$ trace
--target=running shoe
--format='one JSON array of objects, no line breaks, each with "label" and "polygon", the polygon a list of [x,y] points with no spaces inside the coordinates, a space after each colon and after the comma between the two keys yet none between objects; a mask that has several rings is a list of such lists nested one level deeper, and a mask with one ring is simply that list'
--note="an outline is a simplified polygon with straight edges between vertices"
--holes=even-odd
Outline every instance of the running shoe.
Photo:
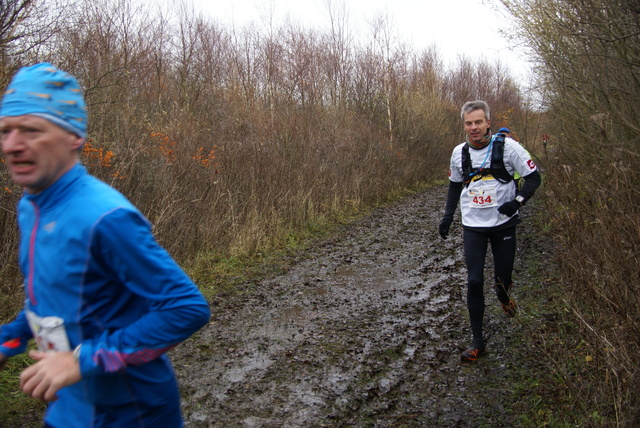
[{"label": "running shoe", "polygon": [[485,353],[485,349],[484,345],[480,345],[472,344],[470,348],[464,351],[461,355],[461,361],[475,362],[481,354]]},{"label": "running shoe", "polygon": [[508,300],[510,301],[506,304],[502,304],[502,308],[504,312],[507,316],[511,318],[515,317],[515,316],[517,312],[517,307],[516,303],[512,300]]}]

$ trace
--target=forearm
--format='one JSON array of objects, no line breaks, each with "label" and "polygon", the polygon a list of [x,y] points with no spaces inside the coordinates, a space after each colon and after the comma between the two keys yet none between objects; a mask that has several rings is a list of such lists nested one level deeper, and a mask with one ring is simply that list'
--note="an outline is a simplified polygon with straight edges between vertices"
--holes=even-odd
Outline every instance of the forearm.
[{"label": "forearm", "polygon": [[537,189],[541,183],[541,176],[537,170],[524,177],[524,184],[521,189],[516,193],[524,198],[524,203],[526,203],[534,194]]},{"label": "forearm", "polygon": [[463,187],[463,182],[454,182],[450,181],[449,184],[446,204],[445,207],[444,217],[453,217],[458,204]]},{"label": "forearm", "polygon": [[210,315],[208,305],[191,305],[158,312],[150,312],[139,320],[127,327],[113,331],[106,331],[99,337],[82,342],[78,356],[81,372],[83,377],[104,373],[117,372],[123,370],[128,366],[140,365],[157,358],[186,339],[205,324],[208,320]]}]

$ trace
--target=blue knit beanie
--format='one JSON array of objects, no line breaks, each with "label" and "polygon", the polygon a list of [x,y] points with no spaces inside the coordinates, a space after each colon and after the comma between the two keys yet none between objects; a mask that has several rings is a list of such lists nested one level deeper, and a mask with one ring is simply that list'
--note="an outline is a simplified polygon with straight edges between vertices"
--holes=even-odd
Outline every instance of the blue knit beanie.
[{"label": "blue knit beanie", "polygon": [[81,87],[73,75],[58,69],[48,63],[42,63],[33,66],[21,68],[15,75],[9,84],[0,104],[0,117],[30,115],[41,117],[82,138],[86,138],[87,130],[87,110]]}]

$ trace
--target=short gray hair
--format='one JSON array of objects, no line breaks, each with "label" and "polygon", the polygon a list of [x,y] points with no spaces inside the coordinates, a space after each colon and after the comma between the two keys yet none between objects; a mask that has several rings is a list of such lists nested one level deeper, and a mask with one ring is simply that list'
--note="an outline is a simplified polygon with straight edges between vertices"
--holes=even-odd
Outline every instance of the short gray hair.
[{"label": "short gray hair", "polygon": [[490,109],[488,105],[485,101],[481,100],[477,100],[473,101],[469,101],[464,104],[461,110],[461,118],[464,122],[464,116],[469,113],[476,110],[483,110],[486,120],[490,120]]}]

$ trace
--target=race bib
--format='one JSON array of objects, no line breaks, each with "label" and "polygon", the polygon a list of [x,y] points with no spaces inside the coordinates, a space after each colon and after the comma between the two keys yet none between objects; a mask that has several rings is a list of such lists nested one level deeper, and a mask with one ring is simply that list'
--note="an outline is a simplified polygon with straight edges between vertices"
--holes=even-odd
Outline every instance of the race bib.
[{"label": "race bib", "polygon": [[71,351],[70,346],[63,319],[59,317],[52,316],[44,317],[40,317],[31,311],[27,310],[26,315],[30,328],[40,351],[44,352],[51,351]]},{"label": "race bib", "polygon": [[471,208],[482,208],[497,207],[497,192],[495,187],[485,187],[480,189],[469,189],[469,202]]}]

